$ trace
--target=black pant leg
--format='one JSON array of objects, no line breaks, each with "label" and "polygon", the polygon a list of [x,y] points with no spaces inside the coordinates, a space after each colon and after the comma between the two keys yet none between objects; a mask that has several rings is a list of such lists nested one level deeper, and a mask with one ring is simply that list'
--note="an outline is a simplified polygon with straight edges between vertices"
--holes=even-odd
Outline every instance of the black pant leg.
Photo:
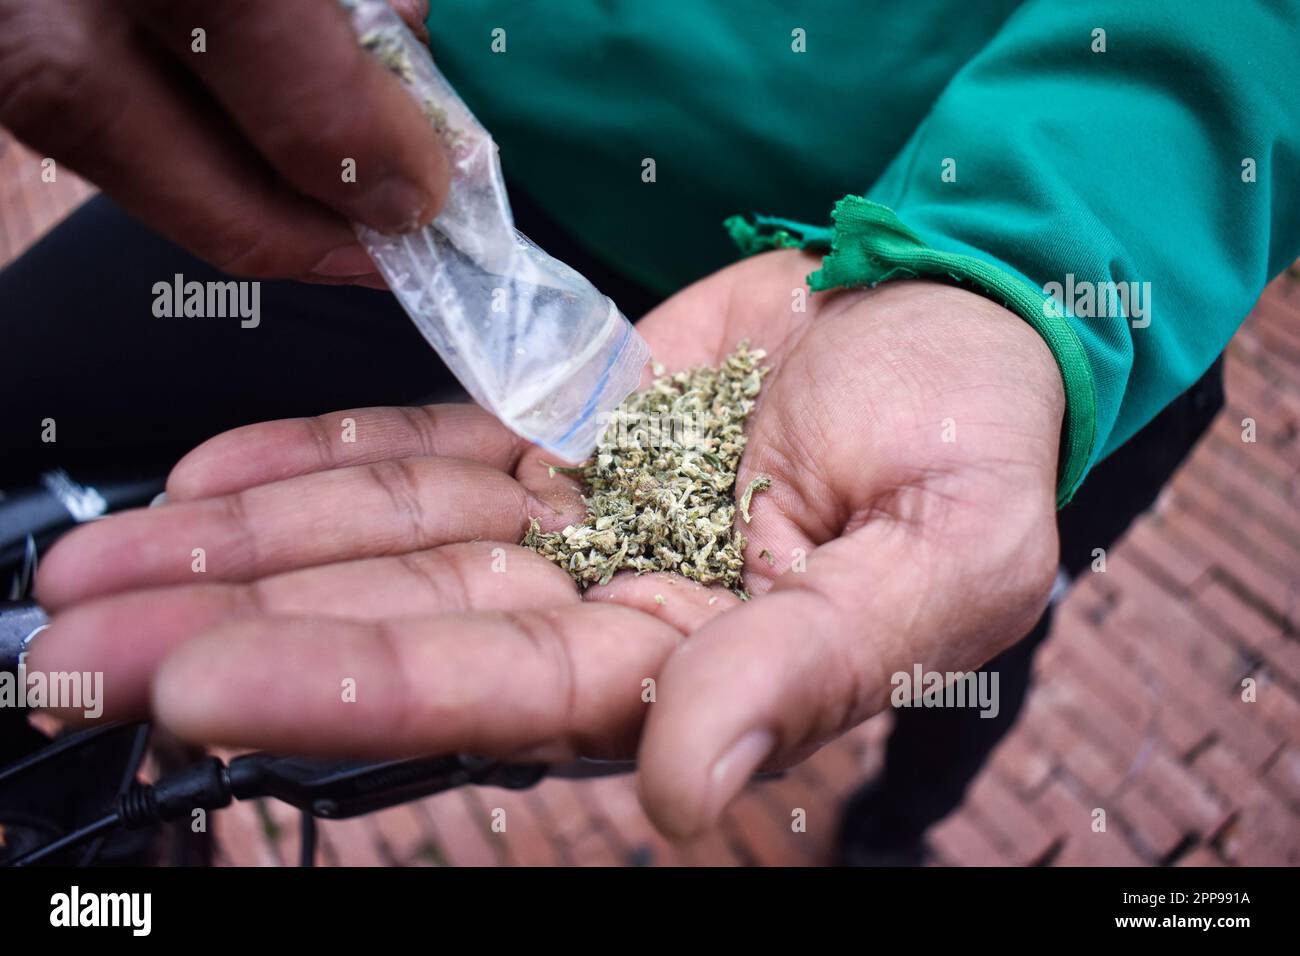
[{"label": "black pant leg", "polygon": [[[174,275],[201,282],[229,279],[127,215],[107,197],[92,198],[0,274],[0,380],[3,384],[4,411],[0,418],[0,486],[51,467],[81,464],[116,465],[173,459],[206,438],[240,424],[370,405],[410,403],[448,386],[451,380],[446,369],[389,293],[359,288],[264,280],[259,287],[259,325],[244,329],[239,318],[155,317],[153,284],[173,281]],[[54,419],[56,442],[41,441],[46,419]]]}]

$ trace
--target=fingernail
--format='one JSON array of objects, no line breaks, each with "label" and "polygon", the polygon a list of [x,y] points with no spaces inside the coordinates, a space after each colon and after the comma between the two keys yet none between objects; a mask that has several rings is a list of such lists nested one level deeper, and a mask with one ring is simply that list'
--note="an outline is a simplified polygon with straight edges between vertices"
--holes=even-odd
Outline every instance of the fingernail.
[{"label": "fingernail", "polygon": [[319,276],[333,278],[342,278],[373,274],[375,270],[375,264],[360,245],[352,244],[337,248],[326,254],[312,269],[312,273]]},{"label": "fingernail", "polygon": [[383,181],[367,192],[359,207],[358,214],[367,225],[381,232],[389,234],[410,232],[419,227],[425,218],[425,210],[430,206],[432,199],[428,192],[400,178],[394,177]]},{"label": "fingernail", "polygon": [[402,19],[422,23],[427,19],[429,14],[429,5],[428,0],[396,0],[396,4],[403,8],[405,15]]},{"label": "fingernail", "polygon": [[711,767],[705,805],[706,825],[711,825],[719,819],[729,803],[734,799],[774,748],[775,740],[772,733],[763,729],[749,731],[742,736]]}]

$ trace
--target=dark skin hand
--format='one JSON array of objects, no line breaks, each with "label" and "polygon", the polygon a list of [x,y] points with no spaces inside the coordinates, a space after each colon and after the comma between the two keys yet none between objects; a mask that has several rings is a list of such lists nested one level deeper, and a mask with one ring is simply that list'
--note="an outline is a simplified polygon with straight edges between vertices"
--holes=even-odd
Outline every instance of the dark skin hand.
[{"label": "dark skin hand", "polygon": [[[419,108],[383,66],[361,48],[335,0],[0,0],[0,123],[28,145],[83,175],[156,230],[225,272],[240,276],[383,285],[348,224],[355,220],[385,232],[407,231],[431,221],[446,198],[449,172],[442,144]],[[392,0],[391,4],[423,39],[427,0]],[[356,161],[356,182],[343,182],[342,163],[347,157]],[[205,30],[206,51],[192,50],[195,28]]]},{"label": "dark skin hand", "polygon": [[[583,507],[577,484],[546,469],[547,454],[526,444],[474,405],[360,410],[245,427],[214,438],[180,461],[168,481],[169,504],[85,525],[56,544],[40,568],[37,594],[55,616],[28,659],[33,670],[103,670],[105,716],[151,713],[185,739],[304,753],[390,755],[465,751],[510,756],[637,756],[642,803],[664,833],[688,837],[712,825],[756,768],[790,765],[888,705],[892,674],[920,664],[932,671],[971,671],[1028,632],[1046,602],[1056,569],[1055,485],[1064,397],[1059,370],[1043,340],[1018,316],[971,292],[919,280],[813,296],[802,313],[790,305],[816,258],[786,250],[746,259],[678,293],[638,324],[657,358],[672,370],[721,360],[743,338],[768,350],[772,368],[751,418],[737,488],[764,472],[774,486],[753,500],[745,574],[752,601],[671,575],[623,575],[580,596],[560,569],[516,545],[534,515],[550,530],[577,520]],[[341,702],[341,680],[355,680],[356,702]],[[355,420],[356,442],[341,440],[344,418]],[[191,554],[206,549],[206,570],[195,574]],[[657,683],[653,704],[642,697],[650,678]]]}]

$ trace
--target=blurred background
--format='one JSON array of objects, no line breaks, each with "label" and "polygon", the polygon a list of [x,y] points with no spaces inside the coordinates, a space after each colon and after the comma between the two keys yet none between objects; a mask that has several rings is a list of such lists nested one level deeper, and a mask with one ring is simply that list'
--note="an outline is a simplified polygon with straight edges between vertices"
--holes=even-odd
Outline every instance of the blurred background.
[{"label": "blurred background", "polygon": [[[1036,660],[1036,682],[1020,724],[1001,745],[957,812],[928,832],[927,846],[933,865],[1300,865],[1300,269],[1294,267],[1271,284],[1226,352],[1227,407],[1153,508],[1107,556],[1106,572],[1085,575],[1058,610],[1054,631]],[[320,865],[817,865],[830,863],[840,802],[879,766],[890,715],[884,714],[827,747],[777,781],[752,784],[713,834],[689,846],[674,846],[657,835],[639,809],[631,777],[545,782],[527,791],[466,788],[362,818],[320,823]],[[95,191],[63,168],[54,183],[41,182],[39,159],[0,130],[0,268]],[[297,814],[281,803],[260,800],[215,814],[218,862],[228,865],[293,865],[297,851]],[[1092,831],[1092,809],[1107,808],[1106,832]],[[1245,417],[1256,422],[1256,442],[1242,441]],[[505,810],[506,833],[493,832],[492,819]],[[1254,680],[1255,700],[1242,700],[1245,680]]]}]

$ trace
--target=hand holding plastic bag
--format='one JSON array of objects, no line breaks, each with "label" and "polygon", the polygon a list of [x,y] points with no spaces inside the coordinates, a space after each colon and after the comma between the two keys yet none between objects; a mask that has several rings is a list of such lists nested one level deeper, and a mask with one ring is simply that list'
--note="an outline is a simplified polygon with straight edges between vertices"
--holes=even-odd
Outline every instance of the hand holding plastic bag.
[{"label": "hand holding plastic bag", "polygon": [[410,234],[384,235],[358,224],[358,238],[413,321],[474,399],[517,433],[565,459],[578,462],[593,450],[603,423],[602,413],[611,412],[637,386],[650,350],[612,301],[572,268],[546,254],[515,229],[494,142],[436,68],[430,56],[383,0],[343,0],[363,45],[380,57],[421,105],[445,142],[452,168],[451,190],[443,211],[430,226]]}]

